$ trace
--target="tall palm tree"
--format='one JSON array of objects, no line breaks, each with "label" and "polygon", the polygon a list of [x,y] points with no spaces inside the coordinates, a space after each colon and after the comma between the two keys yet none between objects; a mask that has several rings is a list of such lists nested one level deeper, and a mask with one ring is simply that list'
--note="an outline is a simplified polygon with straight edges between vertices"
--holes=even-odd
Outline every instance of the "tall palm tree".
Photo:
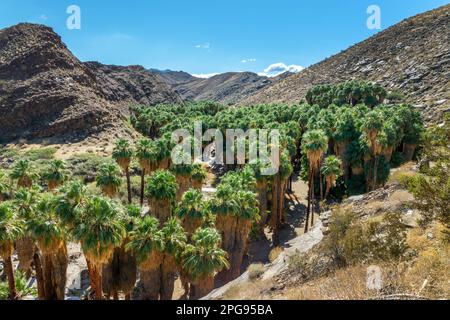
[{"label": "tall palm tree", "polygon": [[302,140],[302,147],[307,156],[308,160],[309,167],[308,176],[308,186],[309,190],[308,195],[308,202],[306,219],[305,224],[305,232],[308,232],[309,228],[309,219],[311,214],[311,226],[314,222],[314,209],[311,213],[311,204],[313,200],[314,196],[314,178],[316,173],[320,167],[320,160],[322,156],[326,151],[328,147],[328,138],[323,130],[310,130],[305,133]]},{"label": "tall palm tree", "polygon": [[18,299],[16,290],[13,266],[11,257],[14,250],[14,241],[23,235],[23,222],[15,214],[15,210],[13,204],[10,202],[5,202],[0,204],[0,255],[4,262],[6,275],[8,280],[9,296],[10,299]]},{"label": "tall palm tree", "polygon": [[150,209],[152,214],[158,218],[161,224],[165,223],[172,215],[173,206],[175,201],[178,187],[175,176],[167,170],[157,170],[152,174],[148,180],[146,190],[146,194],[149,200]]},{"label": "tall palm tree", "polygon": [[342,168],[341,170],[342,161],[337,157],[333,155],[330,155],[324,159],[321,169],[321,174],[325,177],[326,185],[326,189],[324,198],[326,199],[328,196],[329,192],[336,184],[337,178],[342,175]]},{"label": "tall palm tree", "polygon": [[267,220],[268,216],[267,211],[267,203],[268,199],[267,198],[268,180],[269,176],[261,174],[266,166],[261,160],[257,160],[249,163],[249,167],[250,166],[254,173],[257,182],[256,186],[256,190],[258,197],[259,209],[260,217],[261,217],[259,225],[260,233],[263,234],[264,230]]},{"label": "tall palm tree", "polygon": [[141,297],[144,300],[159,300],[161,281],[161,266],[163,258],[164,246],[163,236],[159,228],[160,223],[157,218],[151,216],[147,216],[142,219],[138,220],[133,230],[129,235],[130,240],[126,246],[126,250],[133,252],[136,257],[140,273],[140,280],[142,284],[143,290]]},{"label": "tall palm tree", "polygon": [[117,195],[119,188],[122,182],[121,177],[121,173],[120,169],[117,164],[113,163],[104,163],[100,168],[97,176],[96,181],[97,186],[101,188],[104,195],[106,195],[112,198]]},{"label": "tall palm tree", "polygon": [[44,172],[43,171],[42,177],[45,182],[47,182],[49,190],[53,190],[62,185],[67,179],[66,165],[64,161],[62,160],[52,160],[49,165]]},{"label": "tall palm tree", "polygon": [[37,174],[33,165],[27,160],[20,160],[14,164],[10,176],[12,180],[17,180],[17,187],[31,188],[34,181],[38,178],[38,174]]},{"label": "tall palm tree", "polygon": [[128,203],[131,204],[132,202],[131,184],[130,171],[129,171],[131,160],[133,155],[133,151],[128,140],[121,139],[117,141],[117,142],[113,150],[112,156],[116,161],[123,171],[126,177],[127,185]]},{"label": "tall palm tree", "polygon": [[56,198],[48,194],[42,197],[36,207],[36,214],[29,220],[26,223],[28,231],[37,242],[39,250],[42,256],[42,262],[44,286],[44,300],[64,300],[66,283],[66,273],[68,265],[67,246],[66,248],[67,230],[61,220],[55,213],[55,204]]},{"label": "tall palm tree", "polygon": [[85,256],[93,268],[94,279],[90,279],[91,283],[95,283],[95,297],[98,301],[103,299],[102,280],[102,273],[103,267],[112,256],[114,252],[114,248],[120,246],[125,236],[125,226],[121,218],[121,209],[119,205],[106,198],[96,196],[87,200],[83,209],[79,223],[75,227],[73,232],[75,237],[81,244]]},{"label": "tall palm tree", "polygon": [[141,183],[140,202],[141,208],[143,205],[144,197],[145,175],[149,175],[153,171],[156,169],[157,162],[157,153],[154,142],[151,140],[145,138],[140,140],[139,140],[136,146],[135,154],[138,159],[140,165],[141,171]]},{"label": "tall palm tree", "polygon": [[192,237],[192,244],[187,245],[183,253],[182,265],[192,282],[191,293],[189,298],[192,300],[201,298],[213,290],[214,286],[214,275],[225,268],[229,268],[229,264],[227,260],[227,253],[220,248],[221,240],[220,234],[216,229],[210,228],[203,228],[197,230]]},{"label": "tall palm tree", "polygon": [[383,127],[383,120],[381,115],[377,110],[373,110],[366,114],[363,120],[361,125],[362,129],[366,134],[368,139],[369,146],[373,157],[372,162],[373,173],[372,178],[372,185],[370,190],[374,190],[376,188],[378,157],[381,154],[382,148],[377,138],[379,134]]},{"label": "tall palm tree", "polygon": [[174,292],[174,285],[176,278],[180,259],[186,245],[187,240],[187,236],[180,222],[177,218],[173,217],[166,222],[161,230],[164,243],[164,253],[161,268],[161,281],[160,300],[171,300]]}]

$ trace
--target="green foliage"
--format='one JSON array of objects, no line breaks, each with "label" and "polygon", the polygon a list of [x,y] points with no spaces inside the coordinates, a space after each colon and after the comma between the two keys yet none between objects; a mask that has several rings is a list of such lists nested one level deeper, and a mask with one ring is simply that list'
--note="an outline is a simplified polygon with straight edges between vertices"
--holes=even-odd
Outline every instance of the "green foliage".
[{"label": "green foliage", "polygon": [[97,174],[96,182],[98,187],[103,188],[109,187],[111,186],[118,187],[121,185],[122,181],[122,173],[120,168],[117,164],[110,162],[112,163],[106,163],[102,165],[99,169],[98,176]]},{"label": "green foliage", "polygon": [[161,200],[165,199],[166,200],[174,200],[176,196],[178,185],[175,176],[167,170],[158,170],[151,175],[147,181],[146,190],[146,194],[149,198]]},{"label": "green foliage", "polygon": [[176,260],[180,259],[181,254],[182,254],[187,242],[187,235],[182,226],[178,218],[173,217],[168,220],[163,226],[161,230],[162,236],[164,243],[164,249],[165,253],[172,255]]},{"label": "green foliage", "polygon": [[202,192],[194,189],[190,189],[184,193],[182,200],[176,210],[176,213],[179,218],[184,218],[186,217],[192,219],[205,219],[208,214],[209,209],[205,200],[204,200]]},{"label": "green foliage", "polygon": [[[21,272],[17,270],[14,275],[17,294],[18,294],[19,298],[23,297],[30,296],[34,298],[37,298],[37,289],[34,287],[28,287],[28,280],[24,273]],[[9,290],[8,283],[6,282],[0,282],[0,300],[7,300],[9,297]]]},{"label": "green foliage", "polygon": [[119,139],[116,144],[113,150],[112,156],[115,160],[124,159],[130,159],[133,155],[133,151],[132,149],[129,141],[124,139]]},{"label": "green foliage", "polygon": [[187,245],[183,253],[183,267],[194,280],[203,278],[207,276],[212,276],[216,272],[229,267],[229,264],[227,260],[227,253],[220,248],[221,238],[217,230],[212,228],[200,228],[192,235],[192,244]]},{"label": "green foliage", "polygon": [[[16,209],[12,202],[4,202],[0,204],[0,247],[5,244],[12,243],[23,234],[23,220],[19,219],[16,214]],[[1,249],[0,252],[1,255]]]},{"label": "green foliage", "polygon": [[151,253],[155,250],[162,252],[164,251],[164,245],[163,236],[161,231],[159,231],[159,222],[157,218],[151,216],[147,216],[142,219],[138,220],[133,231],[130,232],[129,237],[130,240],[127,244],[125,249],[130,250],[135,254],[138,263],[142,263],[146,261],[149,257]]},{"label": "green foliage", "polygon": [[321,172],[325,177],[334,175],[337,178],[342,175],[342,172],[341,167],[342,161],[337,157],[333,155],[326,157],[323,162],[321,169]]},{"label": "green foliage", "polygon": [[323,244],[323,250],[338,266],[342,266],[350,264],[383,261],[396,261],[402,258],[407,248],[406,241],[407,230],[398,214],[387,214],[381,219],[360,220],[353,212],[343,211],[333,212],[330,222],[329,232]]},{"label": "green foliage", "polygon": [[68,179],[68,175],[66,167],[66,163],[62,160],[52,160],[44,171],[41,176],[44,180],[48,182],[52,181],[61,184]]},{"label": "green foliage", "polygon": [[427,132],[423,152],[422,165],[419,174],[413,177],[409,183],[409,188],[415,198],[414,207],[421,211],[422,218],[421,225],[426,226],[436,219],[446,226],[447,239],[450,239],[450,169],[450,116],[446,115],[443,125],[432,127]]},{"label": "green foliage", "polygon": [[120,205],[106,198],[95,196],[87,199],[82,208],[78,222],[75,226],[73,233],[76,239],[81,242],[82,248],[84,252],[97,259],[101,260],[110,252],[111,248],[118,247],[121,243],[125,235],[125,226],[121,218],[123,213]]}]

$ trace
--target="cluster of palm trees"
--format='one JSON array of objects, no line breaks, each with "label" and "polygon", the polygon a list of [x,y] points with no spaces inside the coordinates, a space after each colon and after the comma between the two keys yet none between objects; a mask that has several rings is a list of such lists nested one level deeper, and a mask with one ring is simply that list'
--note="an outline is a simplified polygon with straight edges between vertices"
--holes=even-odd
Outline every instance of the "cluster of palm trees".
[{"label": "cluster of palm trees", "polygon": [[[118,141],[112,153],[112,160],[97,168],[96,184],[102,194],[92,194],[82,182],[70,180],[64,161],[53,159],[39,175],[31,162],[22,159],[15,163],[9,175],[16,185],[8,184],[0,175],[0,203],[0,236],[0,249],[9,281],[11,299],[16,296],[11,256],[13,245],[19,258],[19,268],[29,276],[33,265],[37,280],[39,297],[43,299],[63,299],[64,294],[68,241],[80,243],[87,262],[92,295],[97,299],[118,298],[120,291],[129,300],[138,278],[141,299],[171,299],[175,281],[179,277],[185,290],[184,297],[196,299],[210,292],[216,283],[225,283],[237,277],[247,251],[251,230],[257,230],[262,235],[267,224],[273,230],[273,245],[278,243],[278,231],[285,221],[284,202],[295,167],[309,186],[307,211],[304,226],[306,233],[314,223],[314,213],[317,207],[320,213],[321,201],[345,193],[370,191],[386,181],[390,163],[402,156],[404,160],[411,160],[423,129],[421,118],[412,107],[405,105],[382,105],[386,93],[376,85],[353,82],[331,87],[313,88],[306,97],[311,104],[290,105],[258,105],[239,108],[228,108],[219,104],[206,102],[183,105],[160,105],[156,107],[132,107],[131,124],[147,137],[133,143],[123,139]],[[203,130],[215,128],[225,133],[227,129],[278,129],[280,133],[280,168],[274,175],[263,175],[269,163],[245,159],[247,164],[226,166],[227,173],[221,177],[215,194],[208,198],[201,192],[207,173],[202,164],[195,162],[191,155],[180,152],[176,157],[187,160],[178,165],[171,162],[174,145],[170,134],[176,129],[186,129],[192,133],[196,121],[202,121]],[[133,194],[131,174],[140,174],[140,190],[138,195]],[[117,197],[124,178],[127,186],[127,202],[122,204]],[[132,205],[137,195],[139,206]]]}]

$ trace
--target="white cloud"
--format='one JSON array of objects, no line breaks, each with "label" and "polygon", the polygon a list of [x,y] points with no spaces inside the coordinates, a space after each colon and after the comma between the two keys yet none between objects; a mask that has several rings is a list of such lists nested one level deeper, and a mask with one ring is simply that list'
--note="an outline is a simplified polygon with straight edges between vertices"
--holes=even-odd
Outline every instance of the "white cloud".
[{"label": "white cloud", "polygon": [[39,19],[46,21],[44,20],[48,20],[48,16],[44,14],[41,14],[39,18],[41,18]]},{"label": "white cloud", "polygon": [[208,74],[193,74],[191,75],[197,78],[206,79],[207,79],[217,75],[219,75],[219,73],[210,73]]},{"label": "white cloud", "polygon": [[210,43],[206,42],[206,43],[196,45],[195,48],[202,49],[210,49]]},{"label": "white cloud", "polygon": [[254,58],[251,58],[242,60],[241,59],[241,63],[245,63],[243,64],[247,63],[254,62],[257,60]]},{"label": "white cloud", "polygon": [[286,64],[282,63],[276,63],[269,66],[262,72],[258,73],[258,75],[262,76],[271,77],[275,77],[281,74],[286,72],[297,73],[305,69],[301,66],[297,65],[291,65],[287,66]]}]

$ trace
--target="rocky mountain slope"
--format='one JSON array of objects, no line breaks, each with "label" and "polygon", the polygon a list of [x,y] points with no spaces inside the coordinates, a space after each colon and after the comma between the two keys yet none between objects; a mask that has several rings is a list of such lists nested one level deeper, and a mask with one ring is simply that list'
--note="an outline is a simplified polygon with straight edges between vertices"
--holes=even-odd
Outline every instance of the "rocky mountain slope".
[{"label": "rocky mountain slope", "polygon": [[428,121],[439,119],[443,111],[449,111],[450,104],[450,4],[440,8],[409,18],[342,52],[308,68],[298,74],[288,77],[265,88],[256,94],[249,97],[243,97],[239,103],[243,104],[266,102],[284,102],[295,103],[300,101],[310,87],[317,84],[334,83],[354,79],[373,81],[379,82],[390,90],[399,90],[405,94],[408,101],[420,108]]},{"label": "rocky mountain slope", "polygon": [[32,24],[20,24],[0,31],[0,141],[8,141],[19,138],[38,138],[54,136],[66,136],[70,139],[78,139],[91,133],[104,131],[110,128],[121,128],[124,107],[130,103],[180,102],[180,97],[167,86],[163,80],[144,71],[143,68],[135,67],[122,68],[90,63],[84,64],[75,57],[52,29],[45,26]]},{"label": "rocky mountain slope", "polygon": [[186,100],[193,100],[197,101],[206,100],[210,100],[228,104],[232,104],[240,100],[244,99],[261,90],[273,82],[273,80],[269,78],[260,76],[251,72],[230,72],[217,75],[207,79],[195,79],[186,83],[175,85],[173,88]]},{"label": "rocky mountain slope", "polygon": [[195,77],[188,73],[183,71],[162,70],[154,69],[149,69],[148,71],[159,76],[164,79],[165,82],[170,85],[175,85],[182,84],[197,80],[201,80],[200,79]]}]

